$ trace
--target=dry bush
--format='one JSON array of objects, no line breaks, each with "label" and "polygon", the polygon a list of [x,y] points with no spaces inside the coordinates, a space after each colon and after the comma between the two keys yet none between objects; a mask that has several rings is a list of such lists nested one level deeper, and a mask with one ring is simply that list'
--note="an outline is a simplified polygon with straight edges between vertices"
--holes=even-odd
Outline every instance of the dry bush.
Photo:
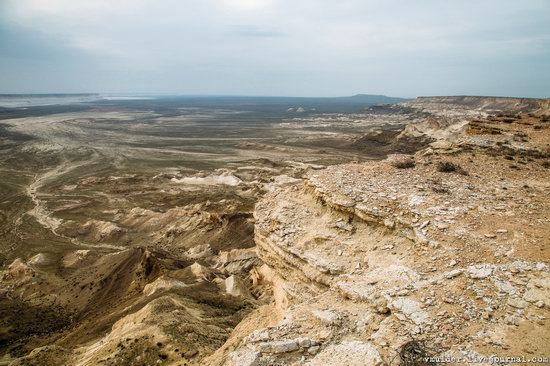
[{"label": "dry bush", "polygon": [[424,342],[419,341],[415,340],[408,341],[399,348],[398,353],[400,361],[400,365],[405,366],[422,366],[435,365],[435,363],[431,363],[427,358],[434,356],[435,352],[427,347]]},{"label": "dry bush", "polygon": [[468,175],[468,173],[459,165],[455,163],[447,161],[443,162],[439,162],[437,168],[438,172],[449,173],[453,172],[464,175]]},{"label": "dry bush", "polygon": [[413,159],[408,159],[404,160],[400,160],[393,163],[393,166],[399,169],[408,169],[413,168],[417,165],[416,164]]}]

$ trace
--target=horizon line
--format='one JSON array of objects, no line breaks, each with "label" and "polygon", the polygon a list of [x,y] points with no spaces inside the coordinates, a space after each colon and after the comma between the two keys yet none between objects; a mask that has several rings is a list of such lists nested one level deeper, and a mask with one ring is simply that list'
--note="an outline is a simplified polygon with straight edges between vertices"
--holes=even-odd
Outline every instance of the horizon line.
[{"label": "horizon line", "polygon": [[94,95],[103,97],[116,96],[149,97],[217,97],[274,98],[312,98],[323,99],[350,98],[364,96],[382,97],[409,100],[418,98],[439,97],[474,97],[497,98],[539,99],[550,99],[550,96],[531,97],[507,95],[491,95],[469,94],[431,94],[418,95],[410,97],[400,96],[394,96],[382,94],[359,93],[351,95],[327,96],[305,96],[283,95],[257,95],[235,94],[192,94],[176,93],[154,92],[149,93],[133,92],[128,92],[124,93],[118,92],[52,92],[50,93],[0,93],[0,97],[19,96],[90,96]]}]

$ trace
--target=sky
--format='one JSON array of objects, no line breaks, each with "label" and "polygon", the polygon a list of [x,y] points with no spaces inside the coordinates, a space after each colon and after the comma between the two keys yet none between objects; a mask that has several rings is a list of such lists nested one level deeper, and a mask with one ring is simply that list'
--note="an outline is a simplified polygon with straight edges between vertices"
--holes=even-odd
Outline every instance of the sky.
[{"label": "sky", "polygon": [[90,92],[128,94],[238,95],[295,96],[346,96],[360,93],[407,97],[423,95],[478,95],[550,97],[550,0],[187,0],[0,0],[0,93],[59,93]]}]

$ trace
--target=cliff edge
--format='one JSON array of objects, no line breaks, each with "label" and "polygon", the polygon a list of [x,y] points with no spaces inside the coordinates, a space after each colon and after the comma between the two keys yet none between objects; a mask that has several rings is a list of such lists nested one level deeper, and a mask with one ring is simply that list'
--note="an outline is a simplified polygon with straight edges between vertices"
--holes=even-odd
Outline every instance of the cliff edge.
[{"label": "cliff edge", "polygon": [[[382,161],[339,165],[309,172],[304,177],[266,185],[268,192],[255,207],[255,238],[258,254],[265,265],[254,270],[256,283],[270,283],[276,296],[273,304],[256,311],[242,322],[225,345],[208,360],[210,364],[241,365],[344,365],[433,364],[445,357],[458,363],[465,360],[489,361],[489,355],[535,358],[550,354],[550,336],[547,331],[550,314],[550,216],[549,122],[535,112],[541,104],[530,100],[457,99],[453,97],[406,102],[412,108],[437,110],[429,118],[445,119],[444,128],[454,128],[455,134],[432,135],[433,144],[413,155],[393,155]],[[487,111],[501,105],[499,115]]]}]

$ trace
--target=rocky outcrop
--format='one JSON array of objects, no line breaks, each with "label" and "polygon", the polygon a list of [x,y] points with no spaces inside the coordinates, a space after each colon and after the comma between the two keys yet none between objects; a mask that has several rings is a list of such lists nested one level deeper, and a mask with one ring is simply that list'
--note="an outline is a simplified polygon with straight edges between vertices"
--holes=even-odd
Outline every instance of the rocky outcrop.
[{"label": "rocky outcrop", "polygon": [[480,110],[489,112],[494,111],[525,112],[530,112],[540,108],[541,103],[545,103],[545,99],[529,98],[499,97],[479,96],[428,96],[424,97],[419,97],[410,103],[418,105],[450,105],[462,107],[462,108],[472,110]]},{"label": "rocky outcrop", "polygon": [[[550,171],[538,160],[526,161],[521,170],[510,168],[510,160],[496,150],[486,150],[482,141],[494,145],[500,136],[486,131],[468,134],[469,122],[462,124],[452,141],[443,136],[437,141],[449,143],[429,147],[408,158],[409,164],[397,164],[405,157],[393,156],[384,161],[331,166],[323,170],[311,171],[300,181],[269,187],[255,209],[255,239],[259,257],[265,263],[252,277],[259,281],[270,282],[277,294],[269,324],[255,326],[245,319],[247,336],[236,330],[225,347],[208,360],[213,364],[240,365],[338,365],[390,364],[423,356],[471,357],[496,354],[532,357],[548,353],[547,319],[550,315],[547,298],[550,290],[548,238],[550,234],[548,223]],[[550,140],[546,128],[528,130],[532,149],[543,149]],[[537,118],[525,116],[522,123],[513,123],[513,129],[522,130],[541,123]],[[450,122],[451,129],[468,116]]]},{"label": "rocky outcrop", "polygon": [[536,112],[540,115],[550,115],[550,98],[547,98],[540,101],[539,108]]}]

